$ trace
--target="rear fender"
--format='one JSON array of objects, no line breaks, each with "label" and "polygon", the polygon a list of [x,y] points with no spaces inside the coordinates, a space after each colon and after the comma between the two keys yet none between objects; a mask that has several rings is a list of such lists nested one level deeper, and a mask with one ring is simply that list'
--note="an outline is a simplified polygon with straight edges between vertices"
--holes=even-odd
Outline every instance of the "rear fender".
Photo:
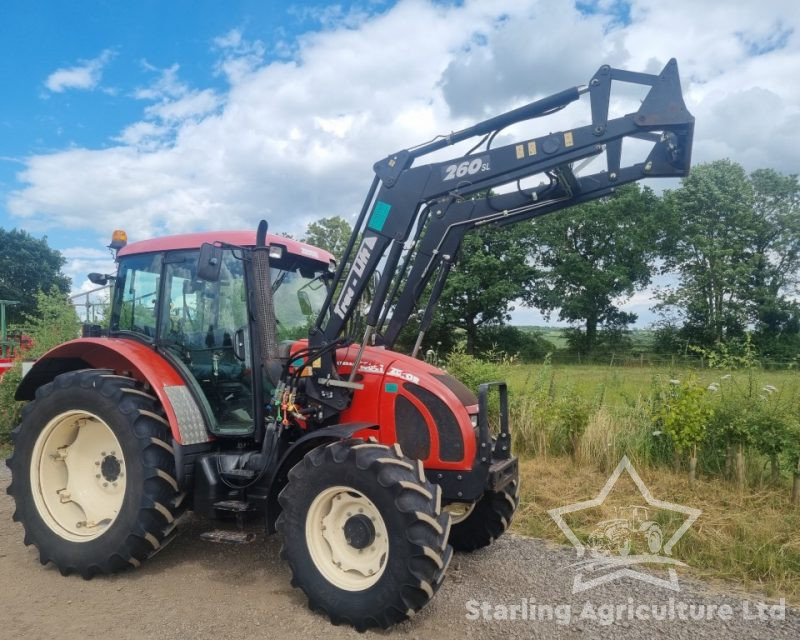
[{"label": "rear fender", "polygon": [[15,396],[16,400],[33,400],[39,387],[50,382],[60,374],[79,369],[109,369],[118,374],[130,376],[148,385],[159,400],[165,412],[175,443],[187,445],[211,441],[204,416],[196,400],[180,375],[168,361],[151,347],[131,339],[113,338],[82,338],[59,345],[39,358],[17,388]]},{"label": "rear fender", "polygon": [[272,478],[268,492],[266,512],[266,525],[268,534],[275,533],[275,522],[281,510],[278,501],[278,495],[286,484],[290,469],[301,461],[306,454],[317,447],[351,437],[357,434],[366,438],[372,429],[377,433],[378,425],[362,422],[334,425],[313,431],[296,440],[283,455]]}]

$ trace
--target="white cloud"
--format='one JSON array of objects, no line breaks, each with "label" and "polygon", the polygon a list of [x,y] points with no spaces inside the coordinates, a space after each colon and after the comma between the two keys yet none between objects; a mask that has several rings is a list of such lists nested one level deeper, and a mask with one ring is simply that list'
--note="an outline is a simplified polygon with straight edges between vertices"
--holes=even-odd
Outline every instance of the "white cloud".
[{"label": "white cloud", "polygon": [[[108,149],[73,149],[29,157],[7,202],[9,210],[30,228],[90,229],[106,236],[115,226],[126,226],[132,240],[163,233],[218,228],[252,227],[264,216],[273,230],[301,233],[308,221],[324,215],[354,215],[372,177],[372,164],[385,155],[558,90],[586,82],[602,63],[656,73],[670,57],[678,58],[687,104],[696,117],[695,162],[729,156],[751,170],[765,165],[796,173],[800,160],[796,139],[800,118],[800,85],[793,80],[800,65],[800,2],[769,0],[753,3],[699,3],[688,0],[635,0],[630,8],[631,24],[621,25],[615,3],[600,3],[597,14],[581,15],[570,2],[504,0],[450,4],[405,0],[377,16],[358,12],[323,15],[322,29],[279,44],[288,56],[265,62],[267,46],[234,29],[210,44],[220,57],[216,68],[230,84],[225,92],[190,87],[180,79],[178,64],[162,70],[143,63],[158,76],[151,85],[138,89],[134,97],[148,101],[142,119],[125,126]],[[505,142],[522,136],[526,126],[540,133],[588,122],[587,99],[549,118],[505,130]],[[635,95],[625,91],[613,105],[618,111],[635,108]]]},{"label": "white cloud", "polygon": [[[115,268],[113,254],[107,249],[100,249],[93,247],[75,246],[61,250],[62,255],[68,260],[64,269],[64,274],[71,278],[72,284],[71,296],[77,296],[82,293],[93,292],[98,289],[97,285],[88,280],[87,275],[92,272],[105,273],[115,273]],[[78,308],[82,319],[86,319],[86,296],[72,298]],[[101,300],[107,300],[107,292],[94,292],[89,297],[90,305]],[[91,305],[88,310],[91,315],[92,309]],[[107,244],[108,240],[104,240],[102,244]],[[102,246],[99,241],[97,246]]]},{"label": "white cloud", "polygon": [[104,68],[115,55],[112,50],[106,49],[98,57],[88,60],[82,60],[79,64],[72,67],[58,69],[48,76],[44,83],[49,92],[60,93],[70,89],[92,90],[97,87],[101,79]]},{"label": "white cloud", "polygon": [[266,50],[264,45],[260,40],[251,41],[244,38],[240,29],[233,29],[224,35],[214,39],[213,44],[222,54],[222,58],[217,65],[216,71],[226,76],[231,83],[239,82],[262,64]]}]

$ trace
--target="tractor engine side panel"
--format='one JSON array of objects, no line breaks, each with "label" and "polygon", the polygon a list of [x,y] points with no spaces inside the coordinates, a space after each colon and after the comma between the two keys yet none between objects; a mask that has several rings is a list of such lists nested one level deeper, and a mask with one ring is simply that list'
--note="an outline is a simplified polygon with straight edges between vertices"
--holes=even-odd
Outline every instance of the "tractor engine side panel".
[{"label": "tractor engine side panel", "polygon": [[[385,349],[367,348],[360,364],[356,380],[364,385],[364,389],[355,391],[352,404],[341,416],[342,422],[371,422],[379,425],[378,441],[387,444],[399,443],[405,455],[422,460],[426,468],[454,470],[471,470],[476,456],[477,441],[473,418],[478,412],[477,402],[469,391],[459,397],[453,389],[461,383],[447,384],[442,380],[449,378],[444,372],[423,362]],[[338,352],[339,372],[343,377],[351,372],[355,348]]]}]

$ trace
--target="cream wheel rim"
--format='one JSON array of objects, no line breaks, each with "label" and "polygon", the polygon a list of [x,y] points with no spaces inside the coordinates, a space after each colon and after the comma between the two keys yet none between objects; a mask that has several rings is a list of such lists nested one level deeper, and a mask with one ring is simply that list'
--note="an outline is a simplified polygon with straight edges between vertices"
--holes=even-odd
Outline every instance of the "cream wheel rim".
[{"label": "cream wheel rim", "polygon": [[82,410],[71,410],[60,414],[49,421],[36,440],[31,458],[30,477],[33,498],[37,511],[49,528],[62,538],[75,542],[87,542],[97,538],[107,531],[116,519],[123,505],[126,486],[126,467],[120,444],[110,427],[96,415]]},{"label": "cream wheel rim", "polygon": [[451,520],[451,524],[455,525],[466,520],[473,511],[476,503],[472,502],[473,503],[452,503],[444,507],[444,510],[450,514]]},{"label": "cream wheel rim", "polygon": [[376,506],[362,493],[350,487],[336,486],[324,490],[317,495],[308,509],[305,530],[307,545],[312,561],[325,579],[335,586],[348,591],[361,591],[377,583],[386,568],[389,552],[388,532],[384,520]]}]

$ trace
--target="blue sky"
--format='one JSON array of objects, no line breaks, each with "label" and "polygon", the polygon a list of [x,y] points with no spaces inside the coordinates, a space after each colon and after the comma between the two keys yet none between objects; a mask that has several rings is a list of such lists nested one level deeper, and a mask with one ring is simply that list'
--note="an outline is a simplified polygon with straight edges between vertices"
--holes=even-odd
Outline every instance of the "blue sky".
[{"label": "blue sky", "polygon": [[[301,2],[254,1],[22,2],[0,0],[0,80],[6,89],[0,107],[0,226],[25,228],[64,252],[76,290],[88,288],[85,272],[112,269],[105,246],[113,228],[125,227],[132,239],[196,230],[250,227],[266,216],[273,229],[300,235],[309,221],[328,215],[354,216],[370,180],[372,163],[386,154],[586,80],[602,63],[654,73],[672,56],[679,61],[688,106],[697,118],[694,161],[731,157],[750,169],[767,166],[787,172],[799,172],[800,85],[793,80],[800,68],[800,2],[780,0],[741,3],[644,0],[520,0]],[[586,105],[575,104],[546,122],[553,131],[587,121]],[[625,309],[640,313],[640,326],[652,320],[653,290],[644,290],[625,303]],[[513,318],[517,323],[541,323],[536,310],[516,309]],[[625,112],[635,108],[634,97],[624,95],[612,106]],[[519,137],[532,132],[521,128],[504,134]]]},{"label": "blue sky", "polygon": [[[84,0],[74,3],[55,0],[28,3],[4,0],[0,2],[0,81],[14,89],[5,93],[0,109],[0,227],[24,226],[3,205],[10,191],[20,187],[16,178],[25,157],[77,147],[100,149],[116,144],[115,138],[129,123],[140,119],[147,102],[136,98],[136,92],[152,84],[160,70],[179,64],[181,78],[191,85],[224,91],[229,83],[217,68],[219,49],[213,42],[233,30],[246,31],[249,38],[271,44],[272,50],[264,54],[264,62],[287,56],[299,34],[320,28],[326,20],[348,15],[354,6],[347,2],[283,2],[279,0],[247,0],[232,2],[205,0],[140,0],[130,3]],[[97,62],[97,81],[90,87],[67,87],[54,91],[47,88],[47,79],[57,71],[85,68]],[[59,249],[74,245],[73,231],[56,226],[46,229],[50,242]],[[369,2],[371,13],[385,9],[384,2]]]}]

